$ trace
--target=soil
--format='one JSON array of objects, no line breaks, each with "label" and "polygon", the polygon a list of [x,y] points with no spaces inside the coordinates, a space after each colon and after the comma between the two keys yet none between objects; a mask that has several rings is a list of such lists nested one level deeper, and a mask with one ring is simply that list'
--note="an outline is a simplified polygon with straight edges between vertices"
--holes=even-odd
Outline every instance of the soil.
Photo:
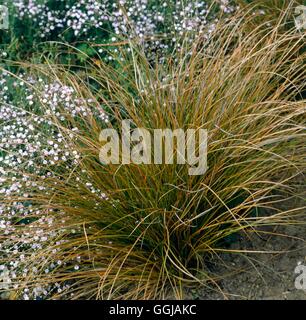
[{"label": "soil", "polygon": [[[304,211],[299,225],[293,225],[269,227],[261,228],[261,233],[250,232],[238,236],[239,239],[229,246],[229,250],[246,250],[252,251],[256,250],[257,252],[247,252],[222,253],[218,257],[213,259],[213,272],[221,277],[213,289],[209,288],[193,289],[189,291],[186,298],[206,300],[219,300],[224,299],[235,300],[239,299],[256,300],[306,300],[306,290],[295,289],[295,278],[299,275],[294,272],[298,264],[306,265],[306,216]],[[299,207],[306,204],[299,203]],[[266,251],[260,254],[258,251]],[[269,233],[274,232],[273,236]]]}]

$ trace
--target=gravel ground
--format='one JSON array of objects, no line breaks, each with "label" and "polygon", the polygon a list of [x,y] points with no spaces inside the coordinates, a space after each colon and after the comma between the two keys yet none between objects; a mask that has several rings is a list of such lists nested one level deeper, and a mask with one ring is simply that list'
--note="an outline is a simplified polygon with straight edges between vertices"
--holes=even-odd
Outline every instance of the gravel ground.
[{"label": "gravel ground", "polygon": [[[189,291],[186,298],[209,300],[231,299],[268,300],[306,300],[306,290],[299,290],[295,288],[295,278],[299,275],[294,272],[297,265],[300,263],[306,266],[306,216],[301,221],[300,225],[295,225],[272,227],[260,229],[268,233],[255,234],[254,232],[242,235],[238,237],[238,241],[231,245],[229,249],[234,250],[250,250],[265,251],[268,253],[232,253],[222,254],[212,262],[212,271],[224,278],[218,282],[219,289],[194,289]],[[276,233],[280,236],[272,236],[268,234],[270,232]]]}]

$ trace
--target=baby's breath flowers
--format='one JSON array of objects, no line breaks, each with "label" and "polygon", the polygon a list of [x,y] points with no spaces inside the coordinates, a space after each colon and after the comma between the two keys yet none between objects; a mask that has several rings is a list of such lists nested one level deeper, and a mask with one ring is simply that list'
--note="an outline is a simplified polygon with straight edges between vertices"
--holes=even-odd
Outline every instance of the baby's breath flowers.
[{"label": "baby's breath flowers", "polygon": [[[11,3],[7,1],[7,5],[11,8],[17,21],[28,21],[38,27],[33,29],[33,41],[37,43],[47,40],[58,40],[70,42],[81,41],[87,41],[95,43],[107,43],[112,44],[122,40],[132,39],[142,44],[149,59],[154,60],[157,56],[162,63],[166,54],[174,48],[179,50],[183,39],[192,42],[199,35],[209,35],[217,19],[217,12],[229,15],[235,11],[236,7],[232,1],[224,0],[214,3],[213,10],[209,7],[213,1],[197,0],[186,1],[180,0],[120,0],[116,1],[110,0],[82,0],[78,1],[56,0],[51,1],[43,0],[17,0]],[[107,54],[102,58],[112,62],[112,54]],[[18,31],[22,36],[23,30]]]},{"label": "baby's breath flowers", "polygon": [[[65,221],[56,222],[53,230],[54,214],[60,219],[62,213],[49,209],[37,207],[33,201],[33,193],[42,192],[51,197],[53,191],[45,182],[51,179],[61,179],[60,173],[56,171],[58,166],[70,170],[78,165],[81,158],[79,153],[63,135],[59,127],[61,123],[67,125],[70,119],[74,119],[78,117],[94,117],[101,123],[108,123],[108,117],[100,106],[99,109],[93,99],[82,99],[72,87],[56,82],[48,82],[40,78],[34,78],[25,74],[20,74],[16,77],[2,70],[0,77],[0,198],[11,201],[4,203],[0,202],[0,235],[6,235],[6,240],[0,242],[0,289],[11,290],[21,290],[14,280],[29,274],[35,275],[43,267],[46,275],[60,265],[71,265],[73,270],[80,270],[77,261],[46,261],[45,257],[34,261],[31,269],[25,266],[25,260],[37,250],[41,250],[53,240],[58,248],[65,240],[57,240],[62,234],[78,232],[79,228],[62,228],[61,224]],[[71,179],[76,186],[85,190],[97,199],[108,200],[106,193],[93,185],[84,169],[81,176],[72,176]],[[55,290],[62,292],[68,286],[42,287],[23,288],[22,298],[26,300],[46,297]],[[75,139],[79,129],[75,127],[71,131],[69,137],[71,141]],[[34,234],[21,227],[28,224]],[[47,233],[44,226],[50,226]],[[54,248],[54,254],[60,249]],[[4,261],[9,257],[9,263]]]}]

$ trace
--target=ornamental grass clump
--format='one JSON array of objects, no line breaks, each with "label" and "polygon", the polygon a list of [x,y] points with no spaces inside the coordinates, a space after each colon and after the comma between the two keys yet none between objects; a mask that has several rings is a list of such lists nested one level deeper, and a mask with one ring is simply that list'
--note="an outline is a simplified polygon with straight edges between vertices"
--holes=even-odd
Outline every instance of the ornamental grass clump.
[{"label": "ornamental grass clump", "polygon": [[[187,287],[196,286],[219,286],[208,264],[214,257],[230,250],[224,246],[224,241],[230,236],[263,226],[295,223],[303,213],[303,208],[278,209],[267,211],[284,199],[299,195],[295,183],[297,177],[303,177],[305,166],[305,101],[303,97],[305,72],[304,36],[293,30],[279,33],[282,22],[264,31],[261,25],[248,34],[244,31],[250,17],[237,17],[218,25],[208,40],[203,37],[180,52],[178,64],[169,57],[164,65],[149,63],[138,47],[130,43],[130,54],[118,62],[122,68],[116,70],[102,62],[93,61],[82,71],[75,73],[64,66],[48,63],[34,66],[23,64],[24,71],[30,78],[7,74],[17,89],[21,78],[27,90],[18,91],[21,96],[25,94],[28,98],[25,103],[14,106],[21,111],[26,124],[19,136],[1,136],[1,146],[0,263],[2,270],[2,289],[13,299],[132,299],[183,298]],[[132,128],[141,127],[151,132],[155,129],[206,129],[208,133],[207,163],[209,167],[204,175],[189,175],[189,164],[102,164],[98,156],[103,143],[99,139],[101,130],[106,128],[118,130],[119,136],[122,120],[131,119]],[[12,102],[7,100],[1,104],[1,127],[9,126],[13,135],[21,121],[4,107]],[[35,132],[41,133],[35,144]],[[27,150],[30,141],[34,147]]]}]

